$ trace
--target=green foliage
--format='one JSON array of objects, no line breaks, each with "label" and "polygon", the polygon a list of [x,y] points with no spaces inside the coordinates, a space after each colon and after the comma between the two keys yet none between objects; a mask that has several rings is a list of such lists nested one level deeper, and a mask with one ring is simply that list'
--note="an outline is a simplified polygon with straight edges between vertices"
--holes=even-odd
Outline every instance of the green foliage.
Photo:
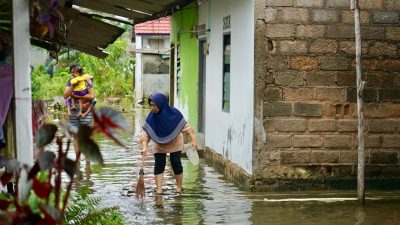
[{"label": "green foliage", "polygon": [[71,76],[69,73],[68,68],[59,68],[51,78],[45,71],[45,67],[42,65],[32,71],[32,82],[31,86],[32,90],[32,98],[38,100],[47,100],[51,99],[56,96],[61,96],[63,93],[67,79]]},{"label": "green foliage", "polygon": [[12,196],[9,194],[4,192],[0,192],[0,200],[8,200],[12,199]]},{"label": "green foliage", "polygon": [[107,58],[101,59],[82,53],[79,58],[79,61],[87,73],[94,76],[94,87],[96,92],[96,96],[103,97],[117,96],[132,95],[133,87],[134,59],[126,51],[128,43],[125,41],[119,39],[104,50],[110,54]]},{"label": "green foliage", "polygon": [[[90,55],[73,51],[68,52],[64,51],[59,55],[58,67],[52,77],[46,73],[45,67],[42,65],[32,71],[32,95],[33,99],[44,100],[52,99],[56,96],[62,96],[68,78],[70,78],[69,68],[68,66],[74,62],[80,63],[83,67],[85,72],[93,76],[94,78],[94,89],[97,97],[118,97],[133,94],[134,64],[135,62],[131,54],[127,52],[128,43],[122,39],[118,39],[104,50],[110,54],[106,59],[100,59]],[[53,66],[54,62],[49,64]]]},{"label": "green foliage", "polygon": [[122,214],[118,211],[118,207],[111,207],[100,209],[97,208],[102,198],[96,197],[89,197],[87,189],[78,189],[76,196],[73,197],[69,207],[67,208],[67,212],[64,225],[76,225],[80,224],[93,225],[101,224],[114,225],[119,225],[123,224],[123,218]]}]

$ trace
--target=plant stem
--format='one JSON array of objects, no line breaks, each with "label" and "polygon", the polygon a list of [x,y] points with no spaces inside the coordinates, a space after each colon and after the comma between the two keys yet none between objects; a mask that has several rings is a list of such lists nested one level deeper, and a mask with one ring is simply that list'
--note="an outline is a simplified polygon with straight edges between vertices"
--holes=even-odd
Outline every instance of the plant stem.
[{"label": "plant stem", "polygon": [[[68,184],[66,194],[64,199],[63,204],[61,211],[61,213],[63,216],[68,202],[68,201],[72,187],[74,175],[71,179],[70,183]],[[78,166],[78,163],[80,163],[80,157],[81,153],[79,151],[75,160],[75,161],[76,168],[80,168]],[[68,151],[70,141],[69,140],[67,149]]]},{"label": "plant stem", "polygon": [[67,187],[67,189],[66,194],[64,199],[62,209],[61,208],[61,213],[63,216],[65,211],[70,195],[70,194],[72,187],[73,182],[73,178],[71,178],[71,180]]},{"label": "plant stem", "polygon": [[[48,184],[51,184],[52,173],[52,169],[50,166],[49,170],[48,179]],[[46,204],[48,204],[50,199],[49,196],[46,201]]]},{"label": "plant stem", "polygon": [[55,208],[59,209],[59,204],[61,189],[61,182],[62,164],[62,155],[63,157],[62,148],[62,139],[59,137],[57,137],[57,143],[59,147],[58,149],[57,168],[57,175],[55,185]]}]

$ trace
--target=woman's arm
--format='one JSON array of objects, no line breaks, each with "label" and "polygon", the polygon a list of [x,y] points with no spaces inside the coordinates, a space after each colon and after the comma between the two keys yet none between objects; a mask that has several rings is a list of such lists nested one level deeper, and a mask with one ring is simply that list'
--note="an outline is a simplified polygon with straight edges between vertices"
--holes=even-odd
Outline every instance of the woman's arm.
[{"label": "woman's arm", "polygon": [[67,81],[66,86],[64,90],[63,96],[65,100],[66,99],[69,97],[71,97],[73,91],[76,86],[76,85],[77,84],[73,85],[71,83],[72,78],[69,78]]},{"label": "woman's arm", "polygon": [[182,132],[187,134],[190,137],[192,146],[193,147],[197,149],[196,137],[195,132],[191,126],[187,123],[182,130]]},{"label": "woman's arm", "polygon": [[142,148],[141,151],[142,157],[145,159],[147,155],[147,146],[149,141],[149,137],[146,131],[142,130],[140,139],[141,147]]},{"label": "woman's arm", "polygon": [[84,95],[85,96],[80,96],[72,94],[71,93],[72,97],[79,99],[92,100],[96,97],[95,96],[94,89],[92,88],[88,88],[87,91],[88,89],[88,94]]},{"label": "woman's arm", "polygon": [[72,85],[70,86],[66,86],[63,94],[64,99],[66,99],[71,96],[74,89],[74,86]]},{"label": "woman's arm", "polygon": [[196,150],[197,148],[196,137],[194,133],[194,130],[193,132],[189,132],[188,134],[191,140],[192,148],[193,146]]}]

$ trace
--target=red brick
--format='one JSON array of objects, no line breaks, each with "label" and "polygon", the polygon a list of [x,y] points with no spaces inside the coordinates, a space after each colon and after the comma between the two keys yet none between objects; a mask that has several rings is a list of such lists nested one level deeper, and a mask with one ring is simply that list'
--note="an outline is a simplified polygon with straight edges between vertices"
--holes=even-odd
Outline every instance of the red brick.
[{"label": "red brick", "polygon": [[291,135],[284,135],[268,134],[267,137],[266,144],[267,148],[273,148],[277,147],[282,148],[290,148],[292,145],[292,139]]},{"label": "red brick", "polygon": [[[365,71],[377,71],[381,70],[381,64],[382,64],[380,60],[378,59],[362,59],[362,70]],[[356,60],[354,59],[353,58],[352,65],[353,70],[355,70],[356,66]],[[354,73],[355,75],[355,72]]]},{"label": "red brick", "polygon": [[312,119],[314,120],[309,120],[308,128],[309,132],[334,132],[335,130],[335,120],[331,119]]},{"label": "red brick", "polygon": [[385,59],[387,60],[383,60],[382,66],[382,70],[385,71],[400,72],[400,59]]},{"label": "red brick", "polygon": [[287,101],[303,101],[312,100],[313,98],[314,89],[312,88],[284,88],[283,91],[283,99]]},{"label": "red brick", "polygon": [[351,135],[325,135],[324,138],[324,147],[327,148],[346,148],[350,149],[352,145],[352,140]]},{"label": "red brick", "polygon": [[358,156],[356,151],[341,151],[340,154],[340,163],[353,163],[351,164],[357,163],[358,159]]},{"label": "red brick", "polygon": [[345,89],[343,88],[317,88],[316,91],[316,99],[320,101],[343,102],[345,99]]},{"label": "red brick", "polygon": [[338,132],[356,132],[358,129],[358,120],[353,119],[351,120],[338,120],[337,123],[337,128]]},{"label": "red brick", "polygon": [[399,103],[393,104],[395,103],[385,103],[381,104],[375,103],[369,103],[371,104],[366,104],[364,109],[365,111],[365,116],[368,118],[387,118],[400,117],[400,105]]},{"label": "red brick", "polygon": [[386,42],[375,42],[370,48],[368,52],[369,55],[376,56],[396,56],[397,54],[397,44],[390,43]]},{"label": "red brick", "polygon": [[300,70],[314,70],[318,68],[318,65],[319,61],[318,57],[304,56],[294,56],[290,58],[290,67],[291,69]]},{"label": "red brick", "polygon": [[339,86],[356,86],[356,75],[354,71],[338,71],[336,75],[336,84]]},{"label": "red brick", "polygon": [[280,159],[281,157],[281,163],[284,164],[304,164],[309,163],[310,159],[310,153],[309,151],[295,152],[290,152],[282,151],[281,154]]},{"label": "red brick", "polygon": [[305,120],[303,119],[280,119],[282,120],[277,120],[277,130],[280,132],[304,132],[305,130]]},{"label": "red brick", "polygon": [[302,148],[306,148],[321,147],[322,144],[320,135],[294,135],[293,140],[293,147]]},{"label": "red brick", "polygon": [[383,0],[359,0],[360,8],[361,10],[368,9],[375,9],[375,10],[379,9],[383,9]]},{"label": "red brick", "polygon": [[336,86],[336,72],[326,71],[308,71],[305,77],[307,84],[307,86]]},{"label": "red brick", "polygon": [[263,122],[265,130],[265,131],[270,132],[275,132],[276,130],[276,120],[274,119],[264,119],[264,124]]},{"label": "red brick", "polygon": [[321,163],[323,164],[332,163],[336,164],[339,163],[339,151],[311,151],[311,163]]},{"label": "red brick", "polygon": [[336,53],[338,48],[338,45],[336,40],[324,39],[320,39],[311,43],[310,50],[311,53]]}]

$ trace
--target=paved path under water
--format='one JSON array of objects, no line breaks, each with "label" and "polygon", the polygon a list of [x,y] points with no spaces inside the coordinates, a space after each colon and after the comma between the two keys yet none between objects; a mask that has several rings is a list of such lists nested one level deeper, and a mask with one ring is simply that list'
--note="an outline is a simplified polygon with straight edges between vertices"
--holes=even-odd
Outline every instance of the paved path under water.
[{"label": "paved path under water", "polygon": [[149,155],[145,167],[145,179],[146,195],[143,200],[136,199],[133,191],[138,177],[140,157],[137,141],[141,121],[135,120],[131,123],[136,129],[132,134],[124,134],[123,138],[128,145],[128,149],[122,148],[103,138],[96,138],[101,148],[105,163],[104,167],[94,164],[89,167],[82,166],[83,177],[79,185],[86,186],[93,191],[93,195],[103,197],[102,206],[118,206],[125,217],[127,224],[236,224],[241,225],[245,224],[288,225],[296,224],[303,225],[331,225],[335,224],[346,225],[354,225],[358,224],[367,225],[400,225],[400,192],[367,192],[367,205],[359,208],[355,200],[356,192],[301,192],[279,193],[254,193],[242,191],[230,183],[226,182],[222,176],[206,165],[202,159],[198,166],[193,166],[187,159],[183,159],[184,171],[184,194],[175,194],[175,181],[168,165],[165,171],[164,195],[155,195],[155,186],[153,172],[154,159]]}]

